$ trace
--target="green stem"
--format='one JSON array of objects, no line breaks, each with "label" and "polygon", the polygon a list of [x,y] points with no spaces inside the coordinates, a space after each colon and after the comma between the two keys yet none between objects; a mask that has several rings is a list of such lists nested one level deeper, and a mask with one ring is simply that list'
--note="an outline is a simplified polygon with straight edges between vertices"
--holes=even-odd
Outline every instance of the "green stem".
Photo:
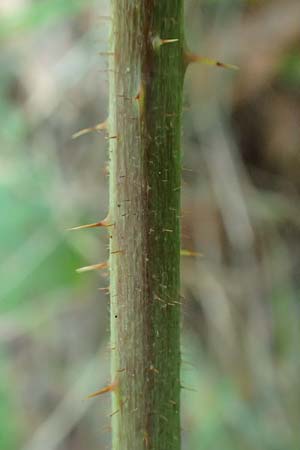
[{"label": "green stem", "polygon": [[184,72],[183,41],[183,0],[112,0],[112,18],[110,70],[109,132],[110,188],[109,222],[115,225],[109,228],[110,240],[112,382],[115,387],[113,394],[113,415],[112,420],[113,450],[179,450],[180,444],[180,222],[181,154],[180,150],[182,95]]}]

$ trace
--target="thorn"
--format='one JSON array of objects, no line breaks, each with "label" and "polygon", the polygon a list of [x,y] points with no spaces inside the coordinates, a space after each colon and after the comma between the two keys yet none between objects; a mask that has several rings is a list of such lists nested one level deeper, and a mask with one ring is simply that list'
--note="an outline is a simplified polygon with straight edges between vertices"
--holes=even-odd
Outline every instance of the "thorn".
[{"label": "thorn", "polygon": [[185,171],[195,173],[200,173],[197,171],[189,168],[183,167],[182,167],[182,171]]},{"label": "thorn", "polygon": [[156,368],[151,364],[149,368],[148,369],[148,370],[153,372],[157,374],[159,374],[159,370]]},{"label": "thorn", "polygon": [[202,256],[202,254],[198,252],[193,251],[185,249],[181,249],[180,251],[180,255],[183,256]]},{"label": "thorn", "polygon": [[113,139],[118,139],[118,135],[112,135],[114,136],[109,136],[104,139],[108,140]]},{"label": "thorn", "polygon": [[198,392],[196,389],[182,385],[181,384],[180,388],[183,389],[194,392]]},{"label": "thorn", "polygon": [[157,300],[163,303],[164,305],[165,303],[165,301],[160,297],[156,295],[154,296],[155,300]]},{"label": "thorn", "polygon": [[116,390],[117,384],[115,383],[111,383],[105,387],[87,396],[87,400],[88,399],[94,398],[101,395],[105,393],[112,392]]},{"label": "thorn", "polygon": [[168,303],[168,304],[173,306],[176,305],[182,305],[182,302],[178,301],[175,301],[175,299],[172,303]]},{"label": "thorn", "polygon": [[178,42],[180,40],[178,39],[161,39],[161,43],[162,45],[170,43]]},{"label": "thorn", "polygon": [[118,251],[114,251],[110,253],[111,255],[116,254],[124,254],[124,250],[116,250]]},{"label": "thorn", "polygon": [[166,422],[168,422],[168,420],[164,415],[160,415],[158,416]]},{"label": "thorn", "polygon": [[239,67],[235,65],[230,64],[226,64],[216,60],[199,55],[187,52],[185,52],[184,55],[184,59],[186,66],[187,66],[192,63],[196,63],[198,62],[203,63],[207,65],[215,66],[223,68],[235,70],[239,70]]},{"label": "thorn", "polygon": [[188,365],[196,369],[197,369],[197,366],[193,363],[187,360],[183,359],[181,359],[181,363],[187,365]]},{"label": "thorn", "polygon": [[93,127],[86,128],[79,131],[73,134],[72,137],[73,140],[79,137],[87,134],[94,131],[98,132],[107,129],[107,120],[106,120],[103,122],[98,124]]},{"label": "thorn", "polygon": [[110,291],[110,287],[101,287],[103,288],[98,288],[99,291],[102,291],[106,293],[106,295],[109,295]]},{"label": "thorn", "polygon": [[83,267],[76,269],[76,272],[81,273],[94,270],[98,270],[108,268],[108,263],[106,262],[102,263],[101,263],[93,265]]},{"label": "thorn", "polygon": [[87,229],[99,227],[109,227],[114,225],[115,224],[108,223],[106,219],[103,219],[105,220],[99,222],[83,225],[70,228],[65,229],[68,231],[74,231],[83,229]]},{"label": "thorn", "polygon": [[162,45],[178,42],[180,40],[178,39],[161,39],[157,34],[152,40],[153,49],[156,51],[158,51]]},{"label": "thorn", "polygon": [[109,414],[109,417],[113,417],[115,415],[120,412],[120,408],[115,411]]}]

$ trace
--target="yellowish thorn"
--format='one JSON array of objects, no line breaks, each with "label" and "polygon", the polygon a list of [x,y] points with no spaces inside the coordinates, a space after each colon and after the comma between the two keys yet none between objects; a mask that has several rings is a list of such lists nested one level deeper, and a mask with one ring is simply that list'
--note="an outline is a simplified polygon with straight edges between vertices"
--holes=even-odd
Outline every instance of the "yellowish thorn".
[{"label": "yellowish thorn", "polygon": [[178,39],[161,39],[157,34],[152,40],[152,44],[155,51],[159,50],[159,48],[163,45],[177,42],[180,40]]},{"label": "yellowish thorn", "polygon": [[115,391],[117,385],[115,384],[117,383],[113,383],[87,396],[88,399],[94,398],[106,393]]},{"label": "yellowish thorn", "polygon": [[108,268],[108,263],[106,262],[102,263],[101,263],[93,265],[87,266],[80,268],[76,269],[76,272],[81,273],[90,271],[95,270],[105,269]]},{"label": "yellowish thorn", "polygon": [[190,64],[191,63],[198,63],[196,62],[202,63],[208,65],[235,70],[239,70],[239,67],[235,65],[223,63],[217,60],[216,60],[199,55],[191,53],[185,53],[184,58],[185,56],[185,61],[186,65]]},{"label": "yellowish thorn", "polygon": [[83,225],[70,228],[67,229],[67,231],[73,231],[85,229],[89,229],[99,227],[109,227],[114,225],[109,223],[105,220],[99,222]]},{"label": "yellowish thorn", "polygon": [[96,125],[96,126],[83,129],[77,132],[72,135],[72,139],[77,139],[77,138],[95,131],[96,132],[102,131],[107,129],[107,120],[103,122]]},{"label": "yellowish thorn", "polygon": [[161,41],[162,45],[172,43],[177,42],[180,40],[178,39],[161,39]]}]

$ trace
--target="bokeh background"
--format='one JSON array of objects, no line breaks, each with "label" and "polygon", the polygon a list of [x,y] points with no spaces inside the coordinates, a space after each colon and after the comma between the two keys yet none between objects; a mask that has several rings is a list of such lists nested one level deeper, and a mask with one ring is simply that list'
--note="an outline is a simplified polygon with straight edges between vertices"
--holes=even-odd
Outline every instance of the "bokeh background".
[{"label": "bokeh background", "polygon": [[[202,256],[182,258],[183,333],[182,402],[183,450],[300,450],[300,327],[300,197],[300,0],[186,0],[186,29],[189,46],[201,54],[239,65],[238,73],[202,65],[191,66],[187,74],[185,86],[183,144],[182,248],[199,252]],[[104,261],[108,255],[106,231],[93,230],[68,233],[65,228],[103,219],[107,212],[108,188],[106,172],[107,142],[102,134],[93,133],[72,141],[71,135],[80,129],[94,125],[106,118],[108,90],[107,58],[100,53],[108,50],[109,3],[102,0],[0,0],[0,131],[1,137],[0,178],[0,447],[4,450],[74,450],[110,448],[110,398],[87,400],[85,396],[109,382],[109,339],[108,298],[103,290],[109,283],[105,273],[75,273],[77,267]]]}]

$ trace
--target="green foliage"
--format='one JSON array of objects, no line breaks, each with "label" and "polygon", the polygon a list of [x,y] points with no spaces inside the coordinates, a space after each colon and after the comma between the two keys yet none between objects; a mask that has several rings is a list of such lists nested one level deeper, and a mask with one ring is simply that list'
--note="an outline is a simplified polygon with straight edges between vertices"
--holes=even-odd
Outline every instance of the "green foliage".
[{"label": "green foliage", "polygon": [[0,18],[0,41],[8,38],[17,36],[22,33],[30,31],[37,27],[50,25],[65,17],[69,17],[78,13],[87,3],[83,0],[71,0],[67,2],[60,0],[44,0],[42,1],[35,1],[30,4],[30,6],[27,6],[22,10],[15,14]]},{"label": "green foliage", "polygon": [[[52,211],[43,201],[39,194],[42,181],[19,173],[18,180],[11,185],[0,185],[0,199],[3,218],[0,223],[0,243],[2,252],[0,270],[2,280],[0,306],[2,312],[11,310],[22,304],[26,304],[26,308],[35,308],[34,302],[40,302],[43,295],[51,293],[51,290],[73,285],[80,281],[74,271],[74,266],[82,265],[82,259],[70,248],[53,222],[51,215]],[[44,182],[47,177],[42,177]]]}]

